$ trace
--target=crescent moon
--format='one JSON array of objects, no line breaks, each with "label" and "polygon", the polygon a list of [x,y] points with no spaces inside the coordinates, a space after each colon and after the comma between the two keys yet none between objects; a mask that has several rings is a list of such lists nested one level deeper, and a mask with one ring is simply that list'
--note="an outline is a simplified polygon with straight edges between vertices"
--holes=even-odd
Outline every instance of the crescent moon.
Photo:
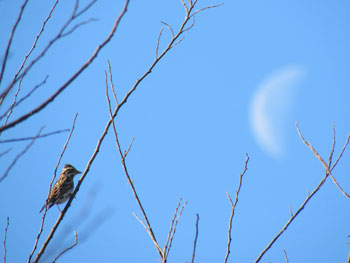
[{"label": "crescent moon", "polygon": [[285,128],[288,121],[289,114],[293,106],[296,88],[298,83],[305,74],[305,70],[298,66],[288,66],[272,73],[272,74],[266,77],[258,86],[251,101],[250,112],[250,121],[253,134],[257,142],[263,150],[273,157],[280,157],[284,155],[285,143]]}]

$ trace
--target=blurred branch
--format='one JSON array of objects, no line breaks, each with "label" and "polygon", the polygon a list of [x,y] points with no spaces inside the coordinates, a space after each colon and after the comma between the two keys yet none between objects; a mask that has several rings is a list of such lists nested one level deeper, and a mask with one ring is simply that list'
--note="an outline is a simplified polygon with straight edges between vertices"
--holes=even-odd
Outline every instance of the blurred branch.
[{"label": "blurred branch", "polygon": [[4,251],[3,262],[6,263],[6,257],[7,251],[6,247],[7,235],[9,224],[9,217],[7,217],[7,221],[6,226],[4,232],[4,239],[3,243],[4,245]]},{"label": "blurred branch", "polygon": [[[54,181],[56,177],[58,167],[63,156],[66,150],[68,144],[70,140],[72,134],[75,128],[75,124],[78,114],[77,112],[76,114],[73,121],[72,127],[69,134],[64,146],[57,163],[55,169],[54,174],[49,186],[49,189],[47,199],[49,195]],[[44,225],[47,211],[48,207],[46,206],[45,205],[44,213],[42,217],[42,220],[39,232],[36,239],[35,243],[28,260],[28,263],[30,263],[36,249],[43,230]],[[40,251],[37,256],[38,257]],[[48,243],[50,241],[49,239]]]},{"label": "blurred branch", "polygon": [[7,177],[10,171],[14,166],[20,157],[24,155],[34,143],[36,140],[40,135],[44,127],[41,127],[39,130],[38,134],[34,137],[32,139],[30,143],[24,148],[22,152],[21,152],[14,158],[12,162],[9,166],[5,172],[0,178],[0,183]]},{"label": "blurred branch", "polygon": [[[331,163],[334,149],[335,145],[335,136],[333,136],[333,140],[332,147],[330,153],[329,164],[325,166],[327,167],[325,175],[315,189],[310,193],[302,204],[293,216],[290,217],[290,218],[280,231],[272,240],[268,245],[260,254],[256,260],[254,262],[256,263],[260,261],[264,255],[272,246],[276,241],[283,233],[289,226],[293,221],[305,207],[306,205],[311,199],[321,188],[324,183],[330,174],[330,172],[334,169],[344,152],[347,146],[349,141],[349,136],[342,150],[337,159],[337,160],[332,167],[331,166]],[[313,151],[316,156],[319,155],[309,143],[307,143],[302,135],[301,131],[299,130],[298,126],[296,126],[300,137],[304,144],[306,144],[310,149],[309,145],[311,146],[311,150]],[[332,168],[330,170],[328,167],[330,167]]]},{"label": "blurred branch", "polygon": [[244,169],[242,173],[240,174],[239,183],[238,187],[236,192],[235,201],[233,202],[229,194],[227,192],[227,196],[231,204],[231,209],[232,207],[231,214],[229,221],[228,238],[226,255],[224,261],[226,263],[228,259],[230,252],[230,247],[232,238],[231,237],[232,226],[232,222],[234,215],[236,206],[238,202],[238,198],[241,188],[242,184],[242,180],[245,173],[246,173],[248,164],[249,158],[248,154],[246,152],[246,157]]},{"label": "blurred branch", "polygon": [[47,78],[48,80],[48,75],[46,75],[45,79],[40,83],[38,84],[29,92],[22,98],[20,100],[16,101],[16,97],[18,93],[20,90],[20,84],[18,90],[15,96],[14,101],[11,106],[10,106],[8,110],[7,110],[0,116],[0,120],[4,118],[7,114],[7,119],[5,122],[5,126],[6,124],[8,119],[11,114],[10,112],[21,103],[25,100],[32,95],[33,92],[37,90],[37,89],[45,84],[46,84]]},{"label": "blurred branch", "polygon": [[65,249],[60,253],[57,256],[52,262],[53,263],[55,263],[59,257],[63,256],[62,255],[76,246],[78,242],[78,237],[77,232],[78,231],[74,230],[75,240],[75,242],[70,246]]},{"label": "blurred branch", "polygon": [[192,256],[191,263],[194,263],[195,255],[196,248],[198,235],[198,229],[199,219],[199,215],[197,212],[196,216],[197,220],[196,218],[196,230],[195,237],[194,241],[193,250]]},{"label": "blurred branch", "polygon": [[287,255],[287,253],[285,249],[283,249],[284,254],[286,263],[290,262],[289,261]]},{"label": "blurred branch", "polygon": [[59,130],[44,134],[37,136],[28,137],[18,138],[2,140],[0,140],[0,143],[4,143],[17,142],[23,141],[36,139],[41,138],[42,138],[57,134],[70,131],[69,129],[65,129],[63,130]]},{"label": "blurred branch", "polygon": [[2,152],[0,152],[0,156],[1,158],[4,154],[5,155],[13,149],[11,148],[8,149]]},{"label": "blurred branch", "polygon": [[[86,167],[79,180],[75,189],[62,212],[61,212],[59,217],[50,232],[46,240],[43,244],[34,261],[34,263],[38,262],[57,229],[64,217],[71,204],[72,201],[79,190],[81,185],[85,178],[100,149],[102,143],[107,133],[113,119],[111,118],[107,123],[105,128],[102,134],[98,140],[97,145],[89,161],[88,162]],[[95,59],[100,51],[112,38],[116,31],[120,21],[127,11],[128,3],[129,5],[129,0],[126,0],[123,9],[120,14],[116,20],[114,25],[109,35],[103,43],[99,45],[92,57],[88,61],[67,83],[62,87],[60,92],[67,86],[77,77],[78,77],[83,70]],[[44,107],[48,104],[44,105],[39,107]]]}]

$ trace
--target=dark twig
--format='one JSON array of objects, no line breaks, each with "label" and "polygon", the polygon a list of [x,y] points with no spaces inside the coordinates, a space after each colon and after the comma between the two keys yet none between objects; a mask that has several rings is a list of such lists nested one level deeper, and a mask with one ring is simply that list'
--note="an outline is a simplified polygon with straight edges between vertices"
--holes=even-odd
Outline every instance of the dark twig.
[{"label": "dark twig", "polygon": [[59,253],[56,257],[52,262],[53,263],[55,263],[59,257],[60,257],[65,253],[75,247],[78,243],[78,237],[77,232],[78,231],[74,230],[75,240],[75,242],[70,246],[65,249]]},{"label": "dark twig", "polygon": [[[9,112],[19,105],[20,104],[26,99],[31,96],[34,91],[35,91],[40,87],[45,84],[48,78],[48,74],[43,81],[35,86],[31,91],[19,100],[18,99],[17,103],[15,98],[14,103],[10,106],[8,110],[7,110],[0,116],[0,120],[5,117],[5,116],[9,114]],[[7,123],[6,121],[5,124]]]},{"label": "dark twig", "polygon": [[39,130],[38,134],[34,137],[33,137],[31,141],[23,150],[23,151],[18,154],[14,159],[0,179],[0,182],[2,182],[8,175],[10,171],[14,166],[21,156],[23,156],[29,149],[34,143],[39,136],[40,136],[41,132],[42,131],[44,127],[41,127]]},{"label": "dark twig", "polygon": [[[62,158],[63,154],[64,154],[71,137],[72,134],[75,128],[75,124],[78,114],[77,112],[76,115],[75,115],[71,129],[64,146],[57,163],[55,169],[54,174],[49,186],[48,196],[49,196],[53,183],[56,177],[58,167]],[[36,249],[43,230],[46,216],[47,210],[47,205],[44,210],[44,214],[43,215],[41,224],[39,232],[36,239],[35,243],[28,260],[28,263],[30,263],[34,253]]]},{"label": "dark twig", "polygon": [[3,243],[4,245],[4,254],[3,259],[4,261],[2,262],[6,263],[6,259],[7,251],[6,247],[7,235],[9,224],[9,217],[7,217],[7,221],[6,226],[4,232],[4,239]]},{"label": "dark twig", "polygon": [[1,158],[4,154],[5,155],[13,149],[11,148],[8,149],[2,152],[0,152],[0,156]]},{"label": "dark twig", "polygon": [[[83,72],[96,58],[100,52],[110,41],[114,35],[121,19],[126,12],[126,8],[124,8],[122,15],[118,17],[110,33],[104,41],[100,44],[98,46],[94,52],[86,62],[82,65],[80,69],[69,78],[62,86],[57,89],[55,93],[51,95],[48,99],[34,109],[8,124],[0,127],[0,132],[4,130],[8,129],[22,122],[30,117],[34,115],[43,109],[50,103],[62,92]],[[77,13],[74,11],[72,16],[62,28],[55,38],[49,42],[48,46],[44,48],[41,54],[31,62],[29,66],[27,66],[18,78],[23,77],[36,62],[42,57],[43,57],[52,44],[61,38],[67,26],[76,18],[81,14],[81,12]],[[89,7],[97,1],[95,0],[89,4]],[[11,83],[15,83],[18,80],[14,79]],[[87,10],[85,7],[82,11]],[[126,0],[127,4],[130,0]]]},{"label": "dark twig", "polygon": [[198,232],[199,216],[199,215],[197,212],[196,217],[197,217],[196,222],[196,230],[194,242],[193,251],[192,256],[191,263],[194,263],[195,258],[195,254],[197,242],[199,230]]},{"label": "dark twig", "polygon": [[[311,199],[321,188],[324,183],[330,174],[329,172],[331,172],[335,167],[344,152],[349,141],[349,136],[348,139],[345,144],[340,154],[337,159],[337,162],[335,162],[331,169],[328,169],[328,165],[326,165],[327,169],[326,170],[325,175],[320,182],[312,192],[308,194],[307,198],[305,200],[301,205],[295,214],[292,216],[290,218],[280,231],[272,240],[268,245],[260,254],[256,260],[254,262],[256,263],[260,261],[264,255],[272,246],[276,241],[283,233],[305,207],[306,205]],[[310,149],[309,144],[313,150],[314,150],[311,144],[307,143],[302,135],[297,125],[297,130],[301,139],[305,145],[306,144]],[[335,143],[335,140],[334,140],[331,151],[332,151],[333,148]],[[319,156],[317,152],[315,151],[317,154]]]},{"label": "dark twig", "polygon": [[[28,58],[36,47],[37,43],[41,36],[44,31],[46,25],[51,16],[55,9],[58,3],[58,0],[56,0],[47,17],[43,23],[40,31],[37,35],[32,47],[25,57],[17,72],[14,77],[14,80],[23,79],[24,75],[20,78],[17,78],[20,73],[22,70]],[[8,93],[12,88],[15,83],[14,81],[1,95],[0,98],[1,96],[0,100],[2,100],[6,97]]]},{"label": "dark twig", "polygon": [[287,263],[289,262],[287,255],[287,253],[285,249],[283,249],[284,254],[286,262]]},{"label": "dark twig", "polygon": [[59,130],[44,134],[37,136],[28,137],[18,138],[2,140],[0,140],[0,143],[4,143],[17,142],[31,140],[35,139],[42,138],[57,134],[70,131],[69,129],[65,129],[63,130]]},{"label": "dark twig", "polygon": [[227,192],[227,196],[231,204],[231,215],[229,221],[228,238],[226,255],[224,261],[226,263],[228,259],[230,252],[230,248],[232,237],[231,239],[232,226],[232,222],[234,215],[236,206],[238,202],[238,198],[241,188],[242,184],[242,180],[245,173],[246,173],[248,164],[249,158],[248,154],[246,152],[246,157],[244,169],[242,173],[240,175],[239,184],[236,192],[235,201],[233,202],[229,194]]}]

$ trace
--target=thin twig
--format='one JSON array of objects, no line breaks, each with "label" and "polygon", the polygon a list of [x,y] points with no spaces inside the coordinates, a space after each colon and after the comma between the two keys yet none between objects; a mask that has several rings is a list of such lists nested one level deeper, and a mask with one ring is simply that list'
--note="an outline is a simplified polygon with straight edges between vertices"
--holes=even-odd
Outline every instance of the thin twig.
[{"label": "thin twig", "polygon": [[35,139],[42,138],[57,134],[70,131],[69,129],[65,129],[63,130],[59,130],[44,134],[37,136],[26,137],[20,138],[16,138],[10,139],[0,140],[0,143],[6,143],[17,142],[31,140]]},{"label": "thin twig", "polygon": [[246,152],[246,157],[244,169],[242,173],[240,174],[239,183],[238,187],[236,192],[235,201],[233,202],[229,194],[227,192],[227,196],[231,204],[231,215],[229,220],[228,239],[227,245],[227,249],[224,261],[226,263],[228,259],[230,252],[231,240],[232,240],[231,236],[232,228],[232,222],[234,215],[236,206],[238,202],[238,197],[241,189],[243,177],[247,170],[248,166],[249,157],[247,153]]},{"label": "thin twig", "polygon": [[168,233],[168,237],[167,238],[166,243],[163,250],[166,255],[165,251],[166,252],[168,249],[168,247],[170,240],[171,235],[173,230],[174,224],[178,211],[179,208],[181,204],[182,200],[182,199],[181,197],[176,208],[172,219],[170,228]]},{"label": "thin twig", "polygon": [[287,263],[289,262],[287,255],[287,253],[285,249],[285,247],[283,250],[286,262]]},{"label": "thin twig", "polygon": [[196,215],[197,219],[196,220],[196,230],[194,242],[193,251],[192,256],[191,263],[194,263],[195,258],[196,244],[197,246],[198,232],[199,234],[198,230],[199,216],[198,212]]},{"label": "thin twig", "polygon": [[[162,259],[164,258],[164,254],[157,241],[149,221],[145,211],[142,205],[135,188],[132,180],[129,175],[125,160],[127,153],[130,151],[133,140],[131,142],[129,146],[127,151],[123,152],[121,148],[115,124],[114,119],[112,112],[110,100],[108,93],[108,86],[106,86],[106,94],[109,112],[112,122],[113,131],[115,136],[115,139],[120,156],[124,172],[131,187],[136,200],[145,220],[147,227],[145,225],[145,227],[157,249]],[[118,108],[120,104],[118,104],[117,108]],[[139,221],[143,223],[140,219]]]},{"label": "thin twig", "polygon": [[78,231],[74,230],[75,240],[75,242],[70,246],[65,249],[59,253],[56,257],[52,262],[53,263],[55,263],[59,257],[60,257],[65,253],[75,247],[78,243],[78,237],[77,232]]},{"label": "thin twig", "polygon": [[118,105],[118,101],[116,93],[114,86],[113,78],[112,73],[111,64],[110,66],[110,62],[108,59],[107,63],[108,61],[108,66],[110,79],[110,83],[112,91],[116,104]]},{"label": "thin twig", "polygon": [[4,154],[5,155],[13,149],[11,148],[8,149],[2,152],[0,152],[0,156],[1,158]]},{"label": "thin twig", "polygon": [[186,200],[185,202],[182,206],[175,222],[172,233],[170,239],[169,246],[167,250],[168,251],[164,251],[165,257],[164,259],[163,257],[163,263],[165,263],[167,260],[170,250],[173,240],[177,226],[179,220],[181,216],[184,209],[188,202]]},{"label": "thin twig", "polygon": [[34,137],[33,138],[29,144],[23,149],[23,151],[18,154],[14,159],[0,179],[0,183],[1,182],[7,177],[9,173],[21,156],[23,156],[29,149],[34,143],[39,136],[40,136],[41,132],[42,131],[44,127],[41,127],[39,130],[38,134]]},{"label": "thin twig", "polygon": [[[71,129],[64,146],[57,163],[55,168],[53,177],[50,183],[49,188],[47,199],[49,195],[50,194],[53,183],[56,177],[58,167],[63,156],[66,150],[67,146],[69,142],[73,132],[75,128],[75,124],[78,114],[77,112],[76,114],[73,121],[73,123]],[[46,215],[48,207],[46,206],[44,210],[44,213],[42,217],[42,220],[39,232],[36,239],[35,243],[28,260],[28,263],[30,263],[38,244],[40,238],[43,231]]]},{"label": "thin twig", "polygon": [[160,40],[162,35],[162,33],[164,29],[164,27],[162,27],[159,33],[157,41],[156,50],[156,60],[158,57],[158,53]]},{"label": "thin twig", "polygon": [[[75,73],[60,87],[49,98],[34,109],[31,110],[17,119],[6,125],[0,126],[0,132],[7,129],[13,127],[19,123],[34,115],[46,107],[50,103],[62,92],[91,64],[96,58],[100,52],[110,41],[114,35],[119,24],[121,17],[126,13],[126,9],[122,16],[118,17],[110,33],[104,41],[100,44],[98,46],[94,52],[87,61],[83,64],[79,70]],[[63,27],[61,29],[54,39],[52,39],[49,43],[44,49],[24,70],[17,78],[13,79],[12,83],[10,84],[9,88],[16,82],[18,78],[22,78],[30,69],[33,65],[45,55],[48,50],[56,41],[62,37],[62,35],[69,24],[82,13],[77,14],[73,12],[73,14]],[[93,0],[88,6],[89,7],[97,0]],[[84,8],[84,12],[89,8]],[[130,0],[126,0],[127,4]]]},{"label": "thin twig", "polygon": [[4,239],[3,243],[4,245],[4,254],[3,259],[4,261],[2,262],[6,263],[6,259],[7,251],[6,247],[7,235],[9,224],[9,217],[7,217],[7,221],[6,226],[4,232]]}]

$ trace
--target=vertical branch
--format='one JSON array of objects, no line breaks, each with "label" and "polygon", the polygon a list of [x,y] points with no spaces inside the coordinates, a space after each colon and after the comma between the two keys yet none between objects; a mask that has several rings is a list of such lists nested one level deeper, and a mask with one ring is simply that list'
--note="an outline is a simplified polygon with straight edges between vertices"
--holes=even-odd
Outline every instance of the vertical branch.
[{"label": "vertical branch", "polygon": [[[169,244],[169,248],[168,246],[167,251],[164,251],[165,257],[163,260],[163,263],[165,263],[167,260],[170,250],[173,240],[177,226],[177,224],[179,220],[186,205],[187,205],[187,201],[186,200],[184,204],[183,204],[177,217],[171,234]],[[181,198],[180,200],[182,200]]]},{"label": "vertical branch", "polygon": [[244,169],[243,171],[240,175],[239,184],[236,192],[235,201],[233,202],[229,194],[227,192],[227,196],[231,204],[231,215],[229,221],[228,238],[226,255],[224,261],[226,263],[227,263],[228,258],[230,253],[230,247],[232,238],[231,237],[232,226],[232,222],[234,215],[236,206],[238,202],[238,198],[241,188],[242,184],[242,180],[244,175],[247,170],[247,164],[248,166],[249,157],[247,153],[246,156],[246,157]]},{"label": "vertical branch", "polygon": [[196,229],[194,243],[192,256],[191,263],[194,263],[195,256],[195,252],[197,243],[198,233],[199,215],[198,212],[196,215],[197,219],[196,220]]},{"label": "vertical branch", "polygon": [[[73,121],[72,127],[69,134],[62,151],[58,160],[57,164],[55,168],[54,174],[49,186],[49,190],[48,195],[49,196],[53,183],[56,177],[58,167],[67,147],[73,132],[75,128],[75,124],[78,114],[77,112],[76,114]],[[29,263],[31,262],[31,259],[37,247],[37,245],[41,236],[44,226],[47,210],[48,209],[46,205],[42,219],[41,225],[33,248],[29,257],[28,262]]]},{"label": "vertical branch", "polygon": [[4,248],[4,253],[3,262],[6,263],[6,257],[7,251],[6,247],[7,235],[9,224],[9,217],[7,217],[7,221],[4,233],[4,242],[3,240]]}]

